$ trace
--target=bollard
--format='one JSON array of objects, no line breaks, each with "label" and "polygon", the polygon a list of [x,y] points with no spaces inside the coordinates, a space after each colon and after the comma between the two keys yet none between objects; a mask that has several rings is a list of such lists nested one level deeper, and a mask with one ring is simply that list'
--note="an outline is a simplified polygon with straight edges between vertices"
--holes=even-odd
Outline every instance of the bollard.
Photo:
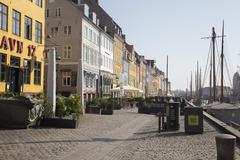
[{"label": "bollard", "polygon": [[236,138],[235,136],[227,134],[220,134],[222,135],[218,135],[215,137],[217,150],[217,160],[234,160],[235,158],[235,152]]},{"label": "bollard", "polygon": [[161,113],[159,113],[158,116],[159,116],[159,120],[158,124],[159,124],[158,128],[159,134],[161,131]]},{"label": "bollard", "polygon": [[158,118],[158,131],[160,134],[162,126],[162,121],[161,120],[162,114],[160,112],[157,114]]}]

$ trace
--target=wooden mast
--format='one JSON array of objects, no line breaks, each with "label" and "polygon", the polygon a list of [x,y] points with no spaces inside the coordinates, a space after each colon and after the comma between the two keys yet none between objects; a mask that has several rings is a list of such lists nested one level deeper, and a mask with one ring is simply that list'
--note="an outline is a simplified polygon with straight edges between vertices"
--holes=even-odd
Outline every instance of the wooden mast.
[{"label": "wooden mast", "polygon": [[212,72],[213,76],[212,74],[213,78],[213,101],[217,100],[216,99],[216,74],[215,59],[215,44],[216,36],[215,29],[213,26],[212,31],[212,36],[213,50],[213,54],[212,52],[213,56],[212,54],[213,67],[212,65],[213,69],[213,74]]},{"label": "wooden mast", "polygon": [[190,87],[190,97],[192,100],[192,72],[191,70],[191,74]]},{"label": "wooden mast", "polygon": [[196,80],[196,98],[199,99],[199,64],[197,60],[197,73],[196,77],[197,75]]},{"label": "wooden mast", "polygon": [[210,64],[210,73],[209,86],[209,99],[211,103],[212,100],[212,55],[211,53]]},{"label": "wooden mast", "polygon": [[202,78],[202,71],[200,67],[200,71],[199,82],[199,98],[203,97],[202,96],[202,91],[201,87],[202,89],[202,83],[201,85],[202,81],[201,78],[202,80],[201,76]]},{"label": "wooden mast", "polygon": [[222,104],[223,100],[223,87],[224,83],[223,85],[224,79],[223,70],[224,70],[223,66],[224,68],[224,22],[223,20],[222,33],[222,40],[221,55],[221,94],[220,101]]},{"label": "wooden mast", "polygon": [[167,59],[166,70],[166,96],[168,96],[168,57],[167,55]]}]

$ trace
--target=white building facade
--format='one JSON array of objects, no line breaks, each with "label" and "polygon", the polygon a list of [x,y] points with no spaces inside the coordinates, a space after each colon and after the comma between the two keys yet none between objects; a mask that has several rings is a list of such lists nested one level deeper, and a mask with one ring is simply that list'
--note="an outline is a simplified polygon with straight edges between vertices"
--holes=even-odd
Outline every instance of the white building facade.
[{"label": "white building facade", "polygon": [[107,32],[107,28],[105,26],[104,30],[101,30],[100,33],[100,72],[100,96],[110,96],[110,89],[112,88],[113,80],[113,42],[113,37],[112,37],[105,32]]},{"label": "white building facade", "polygon": [[[92,17],[91,19],[87,16],[90,16],[89,14],[84,16],[86,16],[82,20],[82,51],[83,71],[83,92],[85,101],[90,101],[97,97],[98,93],[97,84],[98,86],[99,72],[99,61],[100,55],[99,51],[100,47],[99,32],[99,28],[97,22],[96,15],[95,13],[91,13]],[[83,7],[86,9],[87,5]],[[89,12],[83,12],[87,14]]]}]

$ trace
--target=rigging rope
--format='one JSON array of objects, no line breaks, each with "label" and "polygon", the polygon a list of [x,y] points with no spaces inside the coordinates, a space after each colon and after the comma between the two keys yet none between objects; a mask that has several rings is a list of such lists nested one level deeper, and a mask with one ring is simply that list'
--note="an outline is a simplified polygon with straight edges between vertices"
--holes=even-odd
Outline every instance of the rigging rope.
[{"label": "rigging rope", "polygon": [[209,68],[210,68],[208,63],[210,60],[209,59],[212,53],[212,49],[211,51],[212,45],[212,41],[210,41],[209,52],[208,53],[207,62],[205,67],[204,76],[202,84],[202,86],[203,88],[206,80],[206,77],[208,73]]}]

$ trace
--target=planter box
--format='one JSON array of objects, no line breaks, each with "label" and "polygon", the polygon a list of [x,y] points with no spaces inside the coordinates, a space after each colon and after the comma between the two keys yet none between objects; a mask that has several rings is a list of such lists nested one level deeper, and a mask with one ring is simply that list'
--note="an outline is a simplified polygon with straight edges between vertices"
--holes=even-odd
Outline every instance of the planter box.
[{"label": "planter box", "polygon": [[[12,97],[10,98],[1,98],[0,101],[0,128],[22,129],[25,129],[36,124],[36,122],[38,119],[38,113],[40,116],[42,110],[41,109],[42,106],[36,105],[33,101],[32,103],[29,99],[21,97]],[[39,113],[34,112],[35,109],[37,109]],[[35,114],[30,114],[33,113]]]},{"label": "planter box", "polygon": [[79,120],[71,120],[67,119],[53,118],[45,118],[41,120],[40,125],[40,126],[45,127],[61,128],[70,128],[74,129],[78,127],[79,123]]},{"label": "planter box", "polygon": [[86,113],[99,114],[101,114],[101,108],[97,106],[94,106],[90,105],[92,106],[87,106],[85,112]]},{"label": "planter box", "polygon": [[113,115],[113,110],[112,109],[108,109],[106,110],[101,110],[101,114],[106,115]]}]

